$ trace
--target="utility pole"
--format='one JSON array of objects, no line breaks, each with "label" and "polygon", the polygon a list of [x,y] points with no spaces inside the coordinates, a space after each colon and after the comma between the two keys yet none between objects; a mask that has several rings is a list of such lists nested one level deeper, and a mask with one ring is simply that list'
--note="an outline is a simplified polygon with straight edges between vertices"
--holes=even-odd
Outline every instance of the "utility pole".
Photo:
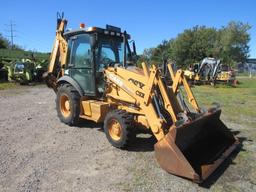
[{"label": "utility pole", "polygon": [[11,36],[11,46],[13,50],[13,24],[11,20],[10,22],[10,26],[11,32],[10,30]]},{"label": "utility pole", "polygon": [[14,32],[17,30],[14,29],[15,25],[12,20],[11,20],[9,25],[5,25],[10,29],[6,30],[7,31],[11,34],[8,36],[11,40],[11,49],[15,48],[14,47],[14,37],[16,37],[14,34]]}]

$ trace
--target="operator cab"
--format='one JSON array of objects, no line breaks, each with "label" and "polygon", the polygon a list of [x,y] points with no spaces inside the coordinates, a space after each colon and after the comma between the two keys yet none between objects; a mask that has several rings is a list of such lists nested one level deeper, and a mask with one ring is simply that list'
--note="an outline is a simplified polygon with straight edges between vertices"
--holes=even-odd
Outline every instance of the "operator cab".
[{"label": "operator cab", "polygon": [[85,29],[84,28],[67,32],[63,34],[68,43],[68,51],[65,69],[65,74],[73,78],[80,86],[83,90],[86,96],[92,96],[101,97],[104,92],[104,77],[103,73],[104,69],[110,66],[112,67],[117,66],[127,67],[129,65],[133,65],[135,62],[136,50],[134,42],[133,45],[133,53],[131,50],[128,41],[130,39],[130,35],[125,32],[121,32],[121,29],[113,26],[107,25],[105,29],[100,28],[96,27],[92,27]]},{"label": "operator cab", "polygon": [[20,73],[23,73],[25,68],[25,64],[23,63],[16,63],[14,67],[14,73],[18,73],[16,74]]}]

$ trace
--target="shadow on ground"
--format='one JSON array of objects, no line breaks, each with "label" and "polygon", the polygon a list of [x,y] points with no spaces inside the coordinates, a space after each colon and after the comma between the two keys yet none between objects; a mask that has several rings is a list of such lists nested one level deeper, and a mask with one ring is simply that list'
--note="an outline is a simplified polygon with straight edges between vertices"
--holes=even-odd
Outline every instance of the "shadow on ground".
[{"label": "shadow on ground", "polygon": [[[153,151],[154,149],[154,145],[157,141],[154,136],[149,132],[151,131],[136,130],[137,135],[135,139],[134,139],[132,143],[127,149],[129,151],[140,152],[138,151],[143,152]],[[102,132],[103,132],[104,135],[103,123],[96,123],[92,121],[82,119],[76,127],[81,128],[86,128],[97,129],[97,131]]]},{"label": "shadow on ground", "polygon": [[85,128],[98,129],[103,131],[103,123],[96,123],[92,121],[83,119],[80,120],[78,125],[76,125],[76,127],[81,128]]},{"label": "shadow on ground", "polygon": [[129,151],[138,152],[147,152],[154,151],[154,145],[157,141],[153,135],[149,134],[143,134],[143,136],[137,135],[132,144],[127,150]]},{"label": "shadow on ground", "polygon": [[246,151],[243,147],[243,142],[248,141],[252,142],[251,141],[253,140],[249,140],[245,137],[240,137],[236,136],[241,132],[237,131],[233,131],[232,133],[237,137],[240,143],[238,146],[224,162],[202,183],[198,186],[209,189],[212,185],[216,183],[216,182],[223,174],[230,165],[235,165],[234,159],[236,158],[240,151]]}]

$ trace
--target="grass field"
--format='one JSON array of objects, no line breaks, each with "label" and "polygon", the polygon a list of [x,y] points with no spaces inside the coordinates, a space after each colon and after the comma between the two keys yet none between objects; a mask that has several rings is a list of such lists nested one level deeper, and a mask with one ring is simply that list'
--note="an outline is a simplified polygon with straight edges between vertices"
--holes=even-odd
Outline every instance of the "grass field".
[{"label": "grass field", "polygon": [[213,103],[219,103],[223,111],[223,114],[228,121],[235,123],[244,124],[249,127],[256,127],[256,109],[255,111],[256,103],[256,79],[242,78],[238,79],[240,83],[235,88],[230,86],[222,85],[218,85],[214,88],[210,86],[199,86],[192,88],[200,104],[204,105],[209,108]]},{"label": "grass field", "polygon": [[16,84],[15,83],[7,82],[0,82],[0,90],[8,89],[16,87]]}]

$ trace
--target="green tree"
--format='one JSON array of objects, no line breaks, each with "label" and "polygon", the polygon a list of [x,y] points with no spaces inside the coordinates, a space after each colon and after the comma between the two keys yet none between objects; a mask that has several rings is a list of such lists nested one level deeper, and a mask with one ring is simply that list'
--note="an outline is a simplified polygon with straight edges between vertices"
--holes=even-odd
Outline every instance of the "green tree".
[{"label": "green tree", "polygon": [[218,30],[215,28],[210,28],[203,26],[196,26],[190,29],[186,29],[183,33],[179,34],[175,39],[165,40],[155,48],[146,49],[141,57],[144,60],[149,63],[161,64],[165,59],[169,59],[173,61],[180,67],[187,68],[187,66],[193,63],[200,62],[204,58],[209,56],[221,59],[224,63],[229,64],[233,64],[239,62],[244,62],[248,58],[249,54],[249,47],[248,45],[250,38],[248,31],[251,28],[250,25],[239,22],[231,21],[228,25]]},{"label": "green tree", "polygon": [[249,48],[248,44],[250,40],[250,36],[248,32],[248,30],[252,27],[248,24],[245,24],[241,22],[238,22],[232,21],[225,27],[221,27],[223,28],[219,30],[220,36],[219,47],[220,45],[220,56],[223,61],[230,64],[233,64],[237,62],[244,62],[249,56]]},{"label": "green tree", "polygon": [[146,48],[145,50],[144,48],[143,54],[138,56],[137,65],[140,66],[141,66],[141,63],[144,62],[147,64],[150,64],[151,63],[152,55],[153,57],[153,52],[154,48]]},{"label": "green tree", "polygon": [[4,37],[3,36],[0,32],[0,49],[9,49],[18,50],[22,50],[24,49],[20,46],[16,44],[15,43],[12,47],[10,41]]},{"label": "green tree", "polygon": [[7,49],[8,48],[10,44],[8,40],[2,36],[1,32],[0,34],[0,49]]},{"label": "green tree", "polygon": [[153,48],[145,49],[143,53],[140,57],[138,62],[145,62],[150,65],[153,64],[157,65],[161,65],[163,62],[169,58],[170,46],[170,42],[173,40],[166,41],[168,40],[163,40],[161,44],[160,44],[155,48]]},{"label": "green tree", "polygon": [[169,41],[165,40],[163,40],[162,43],[157,46],[153,51],[152,60],[152,64],[161,65],[162,65],[162,64],[166,59],[167,61],[168,55],[168,51],[170,47]]},{"label": "green tree", "polygon": [[218,35],[216,29],[212,28],[207,28],[204,26],[196,26],[191,29],[186,30],[175,39],[172,45],[172,51],[171,58],[176,61],[176,64],[181,67],[184,67],[190,64],[197,62],[210,55],[218,56],[218,53],[216,49],[217,39]]}]

